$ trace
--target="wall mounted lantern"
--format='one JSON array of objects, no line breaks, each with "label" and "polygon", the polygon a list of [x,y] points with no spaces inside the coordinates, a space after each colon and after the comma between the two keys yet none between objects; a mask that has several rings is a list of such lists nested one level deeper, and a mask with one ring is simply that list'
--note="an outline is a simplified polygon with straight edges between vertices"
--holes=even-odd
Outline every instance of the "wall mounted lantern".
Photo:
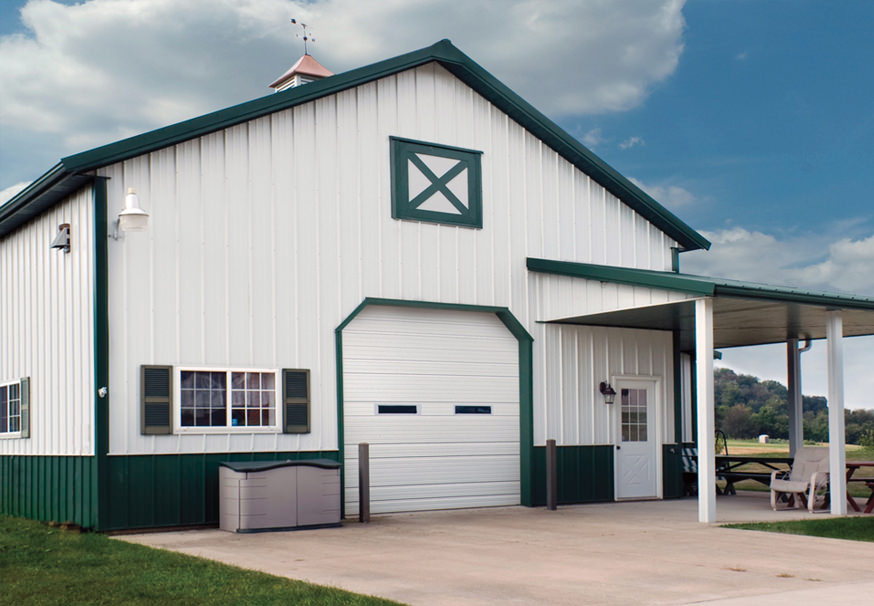
[{"label": "wall mounted lantern", "polygon": [[610,384],[606,382],[601,382],[599,386],[599,392],[603,395],[605,403],[609,405],[614,403],[616,394],[616,392]]},{"label": "wall mounted lantern", "polygon": [[118,241],[119,237],[119,230],[123,232],[134,231],[143,231],[147,228],[149,219],[149,214],[140,207],[138,197],[133,187],[129,188],[126,196],[124,209],[118,214],[118,218],[114,223],[112,238]]},{"label": "wall mounted lantern", "polygon": [[57,234],[51,243],[50,248],[62,250],[66,253],[70,252],[70,223],[59,224]]}]

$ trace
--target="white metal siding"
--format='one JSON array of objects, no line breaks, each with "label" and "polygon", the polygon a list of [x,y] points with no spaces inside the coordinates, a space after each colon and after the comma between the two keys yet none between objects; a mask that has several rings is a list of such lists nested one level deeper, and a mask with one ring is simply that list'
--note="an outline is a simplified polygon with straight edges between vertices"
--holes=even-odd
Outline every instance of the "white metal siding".
[{"label": "white metal siding", "polygon": [[[84,188],[0,240],[0,383],[30,376],[30,439],[0,438],[0,455],[90,455],[94,453],[93,436],[94,386],[93,371],[93,248],[93,208],[91,186]],[[69,254],[49,248],[62,222],[71,224],[71,250]]]},{"label": "white metal siding", "polygon": [[[514,504],[520,503],[518,342],[494,314],[484,313],[369,306],[343,330],[343,340],[346,514],[358,514],[358,443],[370,443],[371,509],[374,513]],[[419,415],[378,415],[375,408],[380,404],[418,404]],[[492,414],[455,414],[455,405],[491,405]]]},{"label": "white metal siding", "polygon": [[[101,169],[108,178],[110,220],[121,206],[126,187],[135,187],[153,220],[149,230],[110,244],[111,400],[110,452],[114,454],[337,449],[334,330],[365,297],[373,297],[506,306],[535,334],[536,287],[524,264],[528,256],[669,270],[673,241],[444,69],[431,64]],[[141,364],[311,368],[313,433],[304,435],[140,436],[138,369]],[[391,135],[483,150],[483,230],[391,219],[389,141]],[[543,395],[536,395],[536,408],[544,407]]]},{"label": "white metal siding", "polygon": [[534,444],[545,444],[546,439],[556,439],[557,444],[609,444],[615,442],[616,432],[612,408],[605,404],[598,388],[601,381],[610,381],[617,375],[657,377],[661,379],[659,441],[673,441],[673,371],[672,336],[671,332],[553,324],[544,324],[534,343],[534,385],[535,401],[548,402],[548,407],[535,407],[534,424]]}]

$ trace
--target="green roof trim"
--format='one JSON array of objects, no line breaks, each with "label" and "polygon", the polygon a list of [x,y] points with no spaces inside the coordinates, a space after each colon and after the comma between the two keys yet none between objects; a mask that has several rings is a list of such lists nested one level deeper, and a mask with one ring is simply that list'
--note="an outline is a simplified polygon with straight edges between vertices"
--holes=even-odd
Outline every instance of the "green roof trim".
[{"label": "green roof trim", "polygon": [[680,244],[684,250],[709,249],[710,242],[599,158],[570,135],[458,49],[445,39],[425,48],[260,98],[90,150],[63,158],[59,164],[0,208],[0,236],[31,216],[16,220],[14,216],[34,200],[40,198],[44,205],[53,203],[65,195],[63,187],[50,190],[46,180],[55,182],[83,173],[304,103],[431,62],[437,62],[484,97],[605,188]]},{"label": "green roof trim", "polygon": [[771,285],[720,278],[715,278],[670,272],[533,258],[527,258],[527,267],[530,271],[637,286],[642,286],[682,292],[703,296],[729,296],[780,301],[823,306],[834,308],[874,310],[874,298],[845,294],[806,290],[792,287]]}]

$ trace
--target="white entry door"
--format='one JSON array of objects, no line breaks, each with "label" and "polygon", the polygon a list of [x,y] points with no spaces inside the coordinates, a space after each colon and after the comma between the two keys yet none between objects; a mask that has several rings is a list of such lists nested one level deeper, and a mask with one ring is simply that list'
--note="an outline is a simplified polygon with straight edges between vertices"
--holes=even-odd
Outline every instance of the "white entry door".
[{"label": "white entry door", "polygon": [[626,499],[644,499],[657,497],[657,467],[656,406],[657,382],[652,379],[626,379],[617,381],[617,397],[614,405],[616,407],[618,435],[616,440],[615,463],[615,495],[617,500]]}]

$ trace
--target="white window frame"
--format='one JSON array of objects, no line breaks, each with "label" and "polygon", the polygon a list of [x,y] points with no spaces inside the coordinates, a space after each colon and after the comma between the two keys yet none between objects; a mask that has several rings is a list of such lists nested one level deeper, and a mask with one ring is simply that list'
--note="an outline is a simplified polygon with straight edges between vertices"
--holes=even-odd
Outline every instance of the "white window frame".
[{"label": "white window frame", "polygon": [[[21,382],[17,380],[5,382],[0,383],[0,387],[18,386],[19,390],[18,398],[19,408],[19,430],[12,432],[0,432],[0,439],[13,439],[21,437]],[[8,389],[7,391],[7,397],[5,402],[0,402],[0,406],[5,406],[7,415],[7,428],[10,416],[9,411],[9,404]]]},{"label": "white window frame", "polygon": [[[173,413],[174,433],[181,434],[273,434],[282,432],[281,386],[282,376],[282,369],[262,368],[228,367],[206,367],[190,365],[174,366],[174,392]],[[226,399],[227,421],[231,422],[231,372],[272,373],[274,376],[274,424],[269,426],[237,426],[227,425],[222,427],[206,426],[185,426],[181,424],[182,399],[181,372],[225,372],[227,377],[226,382]]]}]

